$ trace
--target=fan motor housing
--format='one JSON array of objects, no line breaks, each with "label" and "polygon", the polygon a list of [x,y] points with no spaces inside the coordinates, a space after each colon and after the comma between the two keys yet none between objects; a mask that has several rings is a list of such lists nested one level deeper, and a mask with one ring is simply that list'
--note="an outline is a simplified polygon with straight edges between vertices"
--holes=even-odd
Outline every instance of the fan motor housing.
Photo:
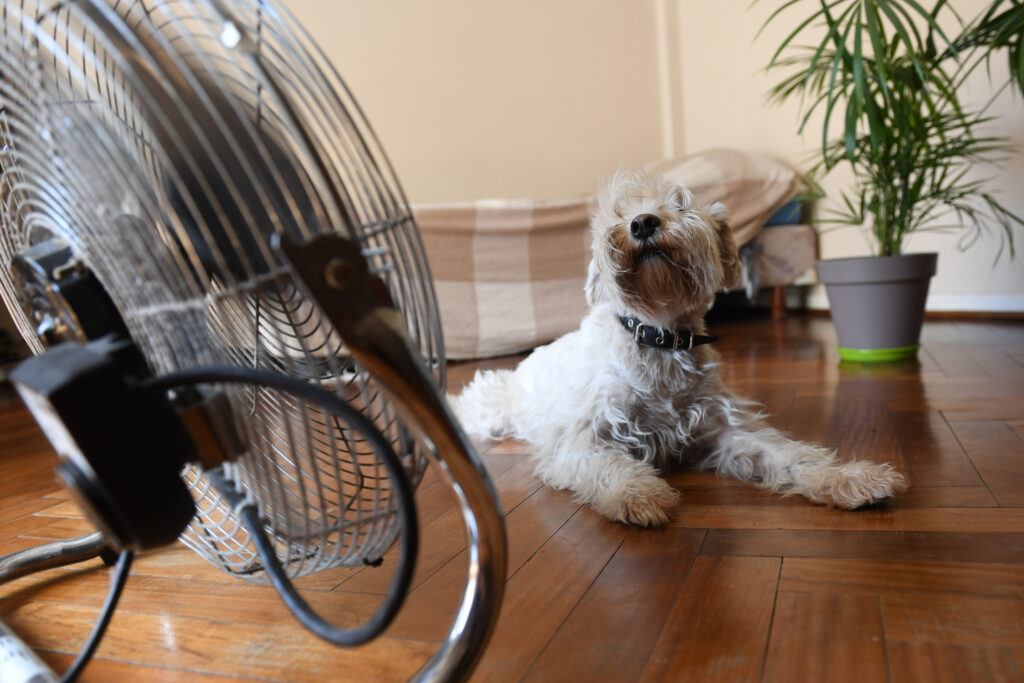
[{"label": "fan motor housing", "polygon": [[9,378],[62,460],[57,471],[87,515],[115,548],[142,550],[174,543],[196,512],[193,498],[179,475],[186,462],[195,460],[195,447],[168,400],[162,394],[140,387],[125,370],[125,364],[131,364],[137,352],[129,343],[108,337],[84,345],[72,342],[59,344],[41,355],[26,360],[9,373]]},{"label": "fan motor housing", "polygon": [[126,338],[130,335],[117,308],[102,285],[80,259],[76,258],[68,244],[59,238],[50,238],[26,249],[12,259],[11,268],[25,314],[35,327],[37,334],[46,346],[52,346],[63,341],[85,341],[111,334]]}]

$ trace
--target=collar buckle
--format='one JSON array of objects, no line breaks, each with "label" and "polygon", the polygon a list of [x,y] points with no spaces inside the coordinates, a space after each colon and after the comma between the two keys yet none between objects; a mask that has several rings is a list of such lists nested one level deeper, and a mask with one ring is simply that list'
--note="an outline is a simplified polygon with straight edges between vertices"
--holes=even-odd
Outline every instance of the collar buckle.
[{"label": "collar buckle", "polygon": [[693,343],[693,335],[692,331],[687,329],[688,330],[676,331],[674,332],[675,338],[674,337],[672,348],[676,350],[682,349],[688,351],[692,349]]},{"label": "collar buckle", "polygon": [[651,327],[641,322],[637,322],[634,327],[634,341],[639,344],[643,343],[644,337],[642,330],[645,327]]}]

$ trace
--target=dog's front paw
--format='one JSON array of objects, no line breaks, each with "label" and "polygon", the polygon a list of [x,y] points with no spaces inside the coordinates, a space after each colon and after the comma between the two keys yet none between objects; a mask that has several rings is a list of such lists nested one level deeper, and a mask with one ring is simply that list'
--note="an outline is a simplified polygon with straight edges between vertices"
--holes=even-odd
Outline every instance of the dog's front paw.
[{"label": "dog's front paw", "polygon": [[655,476],[650,476],[631,482],[629,486],[615,494],[604,495],[593,503],[594,509],[600,514],[612,520],[644,527],[662,526],[668,523],[671,510],[678,505],[681,495],[663,480]]},{"label": "dog's front paw", "polygon": [[828,474],[823,478],[821,484],[824,501],[842,509],[853,509],[878,503],[906,490],[908,485],[904,477],[889,464],[878,464],[866,461],[853,461],[830,469]]}]

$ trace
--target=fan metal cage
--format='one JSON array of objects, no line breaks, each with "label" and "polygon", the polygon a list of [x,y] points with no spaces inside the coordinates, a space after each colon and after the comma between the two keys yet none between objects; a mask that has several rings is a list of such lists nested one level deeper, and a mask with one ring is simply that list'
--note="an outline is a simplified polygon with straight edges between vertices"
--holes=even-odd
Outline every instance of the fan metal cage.
[{"label": "fan metal cage", "polygon": [[[14,277],[9,266],[19,253],[51,239],[67,245],[74,257],[68,268],[87,268],[103,284],[154,374],[224,363],[278,372],[326,387],[360,409],[390,441],[415,486],[424,471],[427,445],[407,428],[372,377],[352,358],[332,326],[300,291],[292,270],[268,244],[274,232],[300,240],[336,232],[357,243],[372,272],[382,278],[405,323],[410,340],[443,390],[444,358],[437,308],[422,247],[408,206],[375,137],[341,80],[288,12],[270,0],[64,2],[4,2],[0,75],[0,292],[27,342],[38,352],[44,348],[36,332],[49,314],[29,283]],[[325,411],[274,389],[235,385],[222,387],[245,449],[229,470],[258,505],[290,577],[380,558],[399,532],[392,492],[384,468],[359,436]],[[181,540],[210,562],[231,573],[258,580],[265,576],[248,533],[198,467],[184,473],[200,511]]]}]

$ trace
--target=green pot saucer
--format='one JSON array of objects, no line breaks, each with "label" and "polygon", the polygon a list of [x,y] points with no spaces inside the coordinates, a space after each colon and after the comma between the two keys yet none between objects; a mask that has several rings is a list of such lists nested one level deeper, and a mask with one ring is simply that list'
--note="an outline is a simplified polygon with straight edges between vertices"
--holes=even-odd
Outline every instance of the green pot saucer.
[{"label": "green pot saucer", "polygon": [[910,359],[916,357],[920,344],[910,346],[876,349],[855,349],[840,347],[838,349],[841,360],[849,362],[887,362]]}]

